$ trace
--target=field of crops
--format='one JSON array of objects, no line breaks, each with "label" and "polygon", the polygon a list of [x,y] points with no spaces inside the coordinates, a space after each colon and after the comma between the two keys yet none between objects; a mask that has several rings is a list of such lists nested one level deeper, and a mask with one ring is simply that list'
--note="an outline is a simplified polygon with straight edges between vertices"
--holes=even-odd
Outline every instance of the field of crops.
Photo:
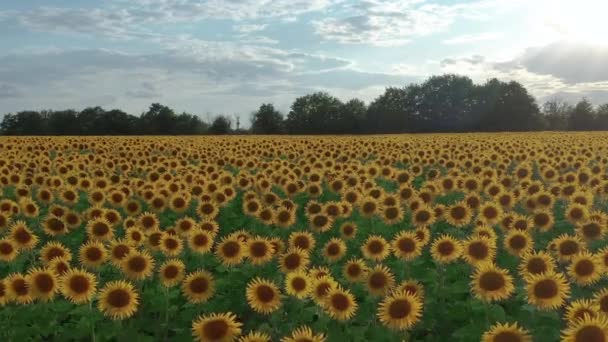
[{"label": "field of crops", "polygon": [[0,138],[0,341],[390,341],[608,341],[608,248],[605,239],[608,226],[608,135],[600,133],[543,133],[350,137],[127,137]]}]

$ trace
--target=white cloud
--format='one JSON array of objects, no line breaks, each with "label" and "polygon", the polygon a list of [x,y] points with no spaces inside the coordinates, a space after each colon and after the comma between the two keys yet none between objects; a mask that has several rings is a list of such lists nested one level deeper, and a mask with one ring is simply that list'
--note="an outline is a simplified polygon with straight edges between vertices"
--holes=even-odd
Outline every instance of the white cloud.
[{"label": "white cloud", "polygon": [[484,33],[462,35],[447,39],[442,41],[443,44],[450,45],[456,45],[476,43],[484,41],[499,39],[502,35],[497,32],[482,32]]},{"label": "white cloud", "polygon": [[234,29],[239,32],[244,33],[250,33],[262,31],[269,25],[267,24],[241,24],[243,25],[238,25],[234,26]]},{"label": "white cloud", "polygon": [[326,40],[336,41],[345,44],[367,44],[379,46],[392,46],[405,44],[416,38],[428,36],[446,30],[459,18],[471,20],[489,20],[488,12],[499,13],[521,3],[523,0],[514,0],[510,2],[495,0],[479,0],[471,2],[446,5],[428,2],[424,0],[366,0],[347,6],[340,16],[327,17],[313,22],[315,32]]}]

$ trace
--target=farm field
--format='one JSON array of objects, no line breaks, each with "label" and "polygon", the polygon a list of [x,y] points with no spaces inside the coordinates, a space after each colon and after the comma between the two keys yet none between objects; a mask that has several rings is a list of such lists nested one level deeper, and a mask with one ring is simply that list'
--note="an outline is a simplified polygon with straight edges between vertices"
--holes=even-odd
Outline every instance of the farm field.
[{"label": "farm field", "polygon": [[202,137],[1,137],[0,143],[0,341],[385,341],[608,341],[608,248],[605,237],[608,224],[608,133],[457,134],[317,137],[248,136]]}]

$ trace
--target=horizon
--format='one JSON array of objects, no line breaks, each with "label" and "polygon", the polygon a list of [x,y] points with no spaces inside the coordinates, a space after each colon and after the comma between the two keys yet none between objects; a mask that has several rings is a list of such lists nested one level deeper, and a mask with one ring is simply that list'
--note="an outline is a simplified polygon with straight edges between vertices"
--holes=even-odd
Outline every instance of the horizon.
[{"label": "horizon", "polygon": [[118,108],[136,115],[145,111],[151,103],[162,103],[180,112],[190,112],[206,120],[205,113],[239,115],[242,124],[249,125],[249,115],[263,103],[272,103],[284,113],[296,97],[319,91],[326,91],[344,101],[356,97],[368,103],[383,93],[385,88],[421,82],[432,75],[452,73],[468,76],[478,84],[495,77],[505,81],[513,80],[522,83],[540,104],[547,99],[557,97],[573,102],[585,96],[595,105],[608,102],[608,70],[601,61],[608,60],[608,39],[602,36],[600,16],[608,10],[608,3],[597,0],[568,1],[426,0],[392,1],[373,0],[360,2],[339,0],[293,1],[219,1],[167,0],[107,1],[100,5],[90,1],[50,1],[28,0],[3,5],[0,9],[0,48],[0,105],[3,113],[30,110],[72,108],[78,110],[88,107]]}]

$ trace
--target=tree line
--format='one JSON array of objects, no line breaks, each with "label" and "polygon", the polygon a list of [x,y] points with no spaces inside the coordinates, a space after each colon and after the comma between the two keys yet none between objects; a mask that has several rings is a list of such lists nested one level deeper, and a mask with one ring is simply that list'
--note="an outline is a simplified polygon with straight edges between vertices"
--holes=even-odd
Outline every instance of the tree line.
[{"label": "tree line", "polygon": [[539,106],[523,85],[514,81],[508,82],[492,79],[482,84],[475,84],[469,77],[450,74],[431,77],[420,84],[410,84],[403,87],[390,87],[368,105],[359,99],[354,99],[344,102],[326,92],[313,93],[295,99],[288,113],[281,113],[271,104],[262,104],[251,116],[251,127],[247,130],[240,129],[238,121],[235,130],[228,115],[218,115],[208,123],[196,115],[187,113],[177,114],[169,107],[156,103],[152,104],[146,112],[136,116],[117,109],[107,111],[99,107],[92,107],[79,111],[72,110],[50,111],[26,111],[6,114],[0,124],[0,132],[5,135],[187,135],[210,134],[378,134],[392,133],[531,131],[548,130],[608,130],[608,103],[595,108],[586,98],[573,105],[559,99],[552,99]]}]

